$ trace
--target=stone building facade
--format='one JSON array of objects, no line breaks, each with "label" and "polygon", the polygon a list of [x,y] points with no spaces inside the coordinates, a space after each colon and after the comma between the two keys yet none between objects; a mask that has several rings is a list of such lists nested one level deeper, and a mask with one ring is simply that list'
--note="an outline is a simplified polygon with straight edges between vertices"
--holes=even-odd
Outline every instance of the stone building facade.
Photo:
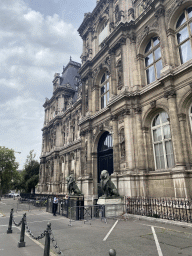
[{"label": "stone building facade", "polygon": [[42,152],[41,156],[39,177],[38,192],[43,193],[61,193],[67,190],[66,176],[67,178],[72,172],[76,178],[80,176],[80,157],[81,143],[79,125],[79,121],[81,117],[81,90],[80,77],[78,71],[81,65],[75,62],[70,59],[70,60],[67,66],[63,68],[62,74],[56,73],[53,80],[53,95],[51,98],[46,100],[43,106],[45,110],[44,126],[42,130],[43,132]]},{"label": "stone building facade", "polygon": [[[188,198],[192,196],[192,78],[192,0],[99,0],[91,13],[86,13],[83,21],[78,30],[83,42],[82,64],[79,70],[82,86],[82,96],[73,104],[71,109],[52,121],[54,129],[45,125],[43,129],[44,136],[53,129],[56,135],[56,148],[50,153],[44,150],[41,157],[42,162],[41,166],[45,166],[49,158],[42,156],[48,153],[51,165],[42,168],[40,175],[40,183],[41,191],[46,191],[48,185],[50,193],[53,185],[58,192],[66,193],[65,175],[71,172],[71,155],[74,150],[74,165],[80,167],[75,172],[77,181],[81,190],[85,197],[85,202],[89,203],[98,198],[98,186],[101,169],[107,169],[122,196],[140,196]],[[61,148],[63,137],[61,122],[65,122],[64,115],[69,125],[69,132],[72,137],[72,125],[76,111],[78,115],[78,140],[64,149]],[[53,98],[44,104],[45,109],[61,95],[59,87],[55,91]],[[51,179],[41,181],[49,169],[54,171],[53,175],[55,184],[51,185]],[[44,142],[44,148],[52,144]],[[54,81],[60,78],[56,76]]]}]

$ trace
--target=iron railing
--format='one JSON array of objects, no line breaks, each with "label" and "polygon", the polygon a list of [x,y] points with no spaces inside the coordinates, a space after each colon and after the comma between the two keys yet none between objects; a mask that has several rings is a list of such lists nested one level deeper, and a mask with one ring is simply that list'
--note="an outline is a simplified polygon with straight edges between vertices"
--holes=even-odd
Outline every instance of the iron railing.
[{"label": "iron railing", "polygon": [[190,199],[185,199],[153,198],[143,198],[139,197],[135,198],[131,198],[127,197],[126,200],[126,212],[130,214],[133,214],[146,216],[158,218],[188,222],[192,222],[192,200]]}]

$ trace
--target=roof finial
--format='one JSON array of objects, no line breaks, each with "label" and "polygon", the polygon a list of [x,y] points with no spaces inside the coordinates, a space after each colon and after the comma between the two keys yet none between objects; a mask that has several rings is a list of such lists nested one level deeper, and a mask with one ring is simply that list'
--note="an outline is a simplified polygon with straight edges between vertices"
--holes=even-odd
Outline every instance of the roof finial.
[{"label": "roof finial", "polygon": [[72,61],[72,57],[70,55],[70,61]]}]

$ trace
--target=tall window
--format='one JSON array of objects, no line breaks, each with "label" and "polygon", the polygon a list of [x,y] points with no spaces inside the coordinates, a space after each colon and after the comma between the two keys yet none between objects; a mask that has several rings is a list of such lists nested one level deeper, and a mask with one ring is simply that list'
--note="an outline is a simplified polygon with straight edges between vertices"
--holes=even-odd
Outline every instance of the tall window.
[{"label": "tall window", "polygon": [[156,169],[165,169],[174,167],[174,159],[172,143],[171,136],[170,127],[168,119],[168,116],[166,112],[162,112],[155,116],[153,120],[152,125],[152,132],[153,146],[155,162]]},{"label": "tall window", "polygon": [[104,21],[102,25],[101,26],[100,30],[98,31],[100,31],[99,34],[99,46],[109,34],[109,22],[108,21]]},{"label": "tall window", "polygon": [[191,133],[192,131],[192,103],[189,109],[189,116],[191,127]]},{"label": "tall window", "polygon": [[149,84],[156,80],[156,79],[160,78],[161,71],[162,67],[161,53],[160,46],[160,42],[158,38],[156,37],[152,37],[154,38],[151,38],[145,50],[145,64],[146,74],[147,84]]},{"label": "tall window", "polygon": [[107,72],[105,72],[102,77],[100,83],[100,95],[101,109],[106,107],[109,100],[109,74],[108,76]]},{"label": "tall window", "polygon": [[192,36],[192,7],[186,9],[179,18],[176,25],[176,30],[178,49],[179,51],[181,64],[185,63],[186,62],[192,58],[191,40]]}]

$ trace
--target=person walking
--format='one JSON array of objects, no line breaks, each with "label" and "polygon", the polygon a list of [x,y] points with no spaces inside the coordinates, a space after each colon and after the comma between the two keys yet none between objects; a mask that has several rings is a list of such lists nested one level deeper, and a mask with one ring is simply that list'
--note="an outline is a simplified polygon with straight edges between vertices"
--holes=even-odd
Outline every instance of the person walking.
[{"label": "person walking", "polygon": [[58,198],[55,196],[53,200],[53,216],[57,216],[56,215],[58,204]]}]

